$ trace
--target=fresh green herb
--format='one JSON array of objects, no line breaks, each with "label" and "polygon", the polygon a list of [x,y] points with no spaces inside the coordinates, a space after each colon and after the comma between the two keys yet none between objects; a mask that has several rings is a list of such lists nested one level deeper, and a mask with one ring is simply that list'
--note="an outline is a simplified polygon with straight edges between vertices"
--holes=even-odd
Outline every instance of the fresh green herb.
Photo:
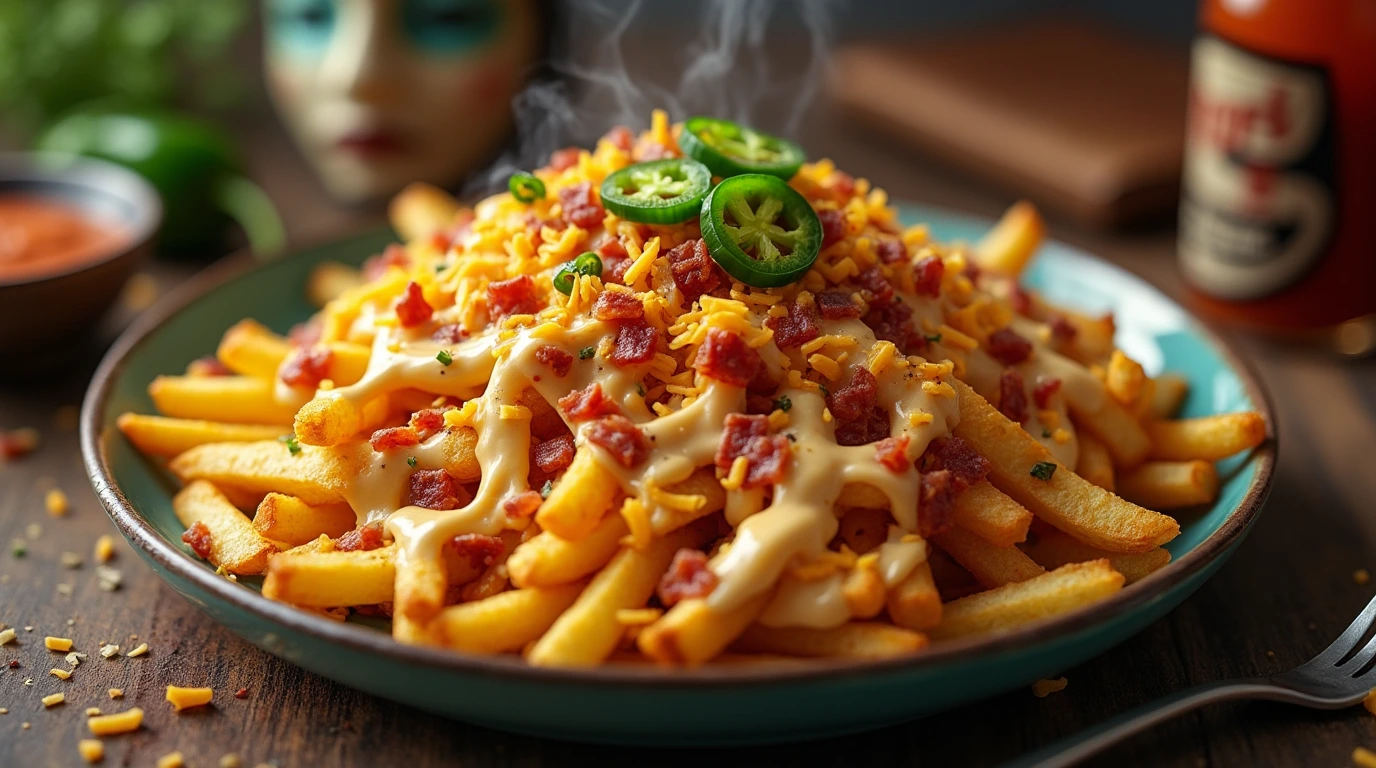
[{"label": "fresh green herb", "polygon": [[408,466],[414,468],[417,466],[417,461],[416,457],[411,456],[406,459]]},{"label": "fresh green herb", "polygon": [[552,492],[553,486],[552,480],[546,480],[541,488],[540,493],[542,499],[547,499]]},{"label": "fresh green herb", "polygon": [[448,265],[443,262],[438,262],[434,268],[437,275],[444,272]]},{"label": "fresh green herb", "polygon": [[578,357],[581,360],[591,359],[595,354],[595,346],[588,346],[579,350]]},{"label": "fresh green herb", "polygon": [[1049,429],[1043,427],[1040,435],[1044,438],[1051,438],[1052,434]]},{"label": "fresh green herb", "polygon": [[442,350],[436,354],[436,360],[446,367],[452,364],[453,360],[452,354],[447,350]]},{"label": "fresh green herb", "polygon": [[938,343],[942,341],[942,334],[938,333],[933,334],[929,334],[925,336],[925,340],[930,343]]},{"label": "fresh green herb", "polygon": [[536,200],[544,198],[546,194],[546,188],[542,181],[529,173],[516,173],[509,178],[508,189],[517,200],[524,203],[531,203]]},{"label": "fresh green herb", "polygon": [[818,386],[824,398],[830,398],[831,393],[828,387],[824,384],[819,382]]},{"label": "fresh green herb", "polygon": [[791,409],[792,405],[791,399],[787,395],[782,395],[774,400],[773,407],[783,412],[787,412]]},{"label": "fresh green herb", "polygon": [[12,553],[15,558],[22,558],[26,556],[27,552],[26,544],[20,539],[15,539],[13,542]]},{"label": "fresh green herb", "polygon": [[643,397],[646,393],[643,383],[637,382],[636,385],[636,390],[638,395]]},{"label": "fresh green herb", "polygon": [[1030,470],[1030,475],[1042,481],[1050,481],[1058,466],[1053,462],[1037,462]]},{"label": "fresh green herb", "polygon": [[295,455],[300,453],[302,449],[295,435],[293,434],[280,436],[279,441],[286,445],[291,455]]},{"label": "fresh green herb", "polygon": [[552,280],[552,284],[554,288],[565,295],[570,295],[572,290],[576,275],[593,276],[601,276],[603,267],[600,257],[594,252],[585,252],[574,259],[563,264],[557,271]]}]

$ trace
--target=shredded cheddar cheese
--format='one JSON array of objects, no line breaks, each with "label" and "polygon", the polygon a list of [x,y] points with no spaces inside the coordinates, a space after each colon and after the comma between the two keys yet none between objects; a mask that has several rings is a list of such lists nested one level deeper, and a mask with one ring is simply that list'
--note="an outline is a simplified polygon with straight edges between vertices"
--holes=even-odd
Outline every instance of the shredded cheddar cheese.
[{"label": "shredded cheddar cheese", "polygon": [[141,726],[143,718],[143,711],[139,708],[132,708],[127,711],[115,714],[92,717],[87,720],[88,727],[94,736],[109,736],[132,732]]}]

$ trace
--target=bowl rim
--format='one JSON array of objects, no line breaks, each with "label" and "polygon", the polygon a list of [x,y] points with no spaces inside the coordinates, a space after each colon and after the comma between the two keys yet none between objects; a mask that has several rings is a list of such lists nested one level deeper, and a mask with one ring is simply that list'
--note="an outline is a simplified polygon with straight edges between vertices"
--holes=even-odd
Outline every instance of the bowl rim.
[{"label": "bowl rim", "polygon": [[130,237],[122,245],[95,259],[80,262],[62,270],[13,279],[0,278],[0,289],[24,286],[63,278],[103,266],[139,250],[151,241],[160,228],[164,212],[160,195],[150,182],[136,172],[107,160],[71,154],[33,151],[0,152],[0,182],[17,181],[43,182],[83,187],[96,190],[130,202],[136,213],[129,227]]},{"label": "bowl rim", "polygon": [[[872,660],[808,660],[797,665],[738,666],[667,669],[652,665],[615,665],[581,669],[534,667],[517,657],[473,655],[439,648],[404,644],[375,629],[310,614],[224,579],[165,539],[139,513],[117,485],[105,452],[103,416],[116,382],[132,354],[166,322],[204,296],[232,280],[271,267],[243,251],[191,277],[126,329],[103,358],[82,403],[80,425],[82,459],[97,496],[120,532],[159,565],[208,594],[262,620],[356,652],[382,655],[394,662],[437,668],[445,672],[520,680],[527,683],[622,687],[714,688],[750,684],[797,684],[907,672],[989,658],[1075,635],[1121,618],[1197,574],[1233,546],[1257,519],[1272,484],[1277,453],[1277,423],[1271,399],[1254,368],[1228,341],[1182,308],[1190,329],[1202,336],[1241,381],[1249,398],[1267,422],[1267,439],[1249,454],[1257,468],[1242,500],[1213,533],[1181,557],[1102,601],[998,635],[944,641],[914,655]],[[1079,257],[1091,259],[1178,307],[1177,303],[1149,281],[1099,257],[1059,241],[1052,241]],[[293,249],[297,255],[339,243],[378,236],[373,230]],[[966,214],[924,205],[923,209],[967,221],[979,220]]]}]

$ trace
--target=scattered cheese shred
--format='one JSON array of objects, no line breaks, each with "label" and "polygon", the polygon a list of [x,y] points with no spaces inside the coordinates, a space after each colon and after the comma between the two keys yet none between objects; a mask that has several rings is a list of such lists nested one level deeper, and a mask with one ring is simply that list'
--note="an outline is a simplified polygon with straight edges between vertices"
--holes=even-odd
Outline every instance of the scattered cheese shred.
[{"label": "scattered cheese shred", "polygon": [[93,735],[100,736],[107,736],[126,733],[136,730],[141,726],[143,718],[143,710],[136,707],[121,713],[99,716],[88,719],[88,726]]},{"label": "scattered cheese shred", "polygon": [[86,717],[91,717],[98,716],[102,714],[100,709],[96,707],[88,707],[85,711]]},{"label": "scattered cheese shred", "polygon": [[59,489],[50,489],[45,495],[45,507],[50,516],[59,517],[66,515],[69,510],[69,502],[67,497],[64,492]]},{"label": "scattered cheese shred", "polygon": [[1368,711],[1374,715],[1376,715],[1376,689],[1372,689],[1363,701],[1363,705]]},{"label": "scattered cheese shred", "polygon": [[108,694],[109,698],[114,699],[123,698],[123,693],[122,689],[116,688],[108,688]]},{"label": "scattered cheese shred", "polygon": [[211,702],[213,695],[213,690],[207,687],[199,688],[180,687],[169,685],[166,689],[166,700],[172,704],[175,710],[180,711],[187,708],[201,706]]},{"label": "scattered cheese shred", "polygon": [[184,757],[181,752],[177,751],[165,755],[159,758],[156,763],[156,768],[183,768],[185,765]]},{"label": "scattered cheese shred", "polygon": [[47,709],[65,702],[65,694],[60,692],[43,697],[41,701]]},{"label": "scattered cheese shred", "polygon": [[237,754],[233,753],[228,753],[221,757],[218,764],[219,768],[241,768],[242,764],[241,760]]},{"label": "scattered cheese shred", "polygon": [[1371,577],[1369,572],[1365,569],[1357,569],[1352,575],[1353,582],[1358,585],[1364,585],[1369,583]]},{"label": "scattered cheese shred", "polygon": [[128,652],[127,656],[131,658],[141,656],[147,653],[149,649],[147,643],[141,643],[132,650]]},{"label": "scattered cheese shred", "polygon": [[1032,689],[1033,694],[1039,698],[1043,698],[1052,693],[1058,692],[1062,690],[1068,685],[1068,680],[1064,677],[1053,679],[1048,679],[1038,680],[1033,684]]},{"label": "scattered cheese shred", "polygon": [[1360,766],[1360,768],[1376,768],[1376,753],[1364,747],[1359,746],[1353,750],[1351,759],[1354,765]]},{"label": "scattered cheese shred", "polygon": [[636,609],[618,609],[615,615],[617,622],[624,626],[642,626],[650,624],[659,619],[663,611],[657,608],[640,608]]},{"label": "scattered cheese shred", "polygon": [[71,672],[60,668],[52,668],[50,671],[51,674],[63,680],[68,680],[71,676]]},{"label": "scattered cheese shred", "polygon": [[83,739],[78,742],[78,751],[81,756],[87,763],[94,764],[103,760],[104,754],[104,750],[103,743],[96,739]]},{"label": "scattered cheese shred", "polygon": [[62,638],[51,636],[46,636],[44,641],[46,648],[53,651],[64,652],[70,651],[73,646],[73,640],[66,638]]},{"label": "scattered cheese shred", "polygon": [[16,639],[16,631],[12,628],[7,628],[0,631],[0,646],[6,645]]},{"label": "scattered cheese shred", "polygon": [[119,654],[120,646],[113,644],[106,644],[101,646],[99,653],[104,658],[109,659]]},{"label": "scattered cheese shred", "polygon": [[94,547],[94,558],[97,563],[106,563],[113,559],[115,554],[113,537],[107,534],[103,534],[97,540]]}]

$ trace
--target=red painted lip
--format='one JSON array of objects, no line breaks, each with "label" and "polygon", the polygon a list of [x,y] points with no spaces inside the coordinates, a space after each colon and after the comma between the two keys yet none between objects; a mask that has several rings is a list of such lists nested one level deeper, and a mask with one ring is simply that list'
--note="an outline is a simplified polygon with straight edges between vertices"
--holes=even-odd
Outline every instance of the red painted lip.
[{"label": "red painted lip", "polygon": [[406,143],[397,133],[381,129],[352,132],[344,136],[336,142],[336,148],[343,151],[362,156],[376,156],[400,153],[406,149]]}]

